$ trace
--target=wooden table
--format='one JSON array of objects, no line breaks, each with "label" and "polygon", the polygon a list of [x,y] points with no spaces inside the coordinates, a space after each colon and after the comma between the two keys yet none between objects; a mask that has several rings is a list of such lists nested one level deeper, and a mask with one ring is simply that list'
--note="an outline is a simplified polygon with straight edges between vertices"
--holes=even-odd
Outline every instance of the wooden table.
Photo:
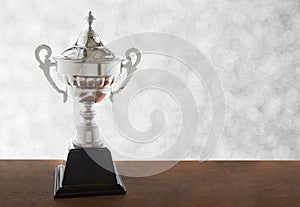
[{"label": "wooden table", "polygon": [[[78,198],[57,199],[53,199],[53,184],[54,168],[62,161],[34,161],[0,161],[0,207],[16,206],[21,207],[63,206],[77,207],[99,206],[104,207],[117,206],[119,207],[126,206],[132,207],[159,206],[240,206],[244,207],[251,206],[282,206],[287,207],[300,206],[300,161],[208,161],[204,162],[192,161],[179,162],[176,166],[165,172],[154,176],[139,178],[123,177],[127,190],[127,195],[102,196]],[[119,162],[117,168],[127,170],[132,168],[133,162]],[[147,162],[140,162],[138,166],[133,170],[138,170],[140,166],[147,165]]]}]

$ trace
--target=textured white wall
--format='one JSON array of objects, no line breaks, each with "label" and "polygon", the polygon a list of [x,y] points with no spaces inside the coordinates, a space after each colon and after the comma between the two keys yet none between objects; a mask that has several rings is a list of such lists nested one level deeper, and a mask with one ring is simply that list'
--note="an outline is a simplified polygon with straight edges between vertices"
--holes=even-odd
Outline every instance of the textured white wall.
[{"label": "textured white wall", "polygon": [[[74,43],[84,24],[83,19],[91,9],[97,19],[95,26],[105,44],[120,37],[138,32],[166,32],[180,37],[192,43],[204,53],[218,73],[223,83],[226,101],[226,120],[224,133],[217,149],[211,158],[216,159],[300,159],[300,95],[300,0],[242,0],[238,1],[220,0],[185,1],[172,0],[168,1],[112,1],[46,0],[42,1],[26,0],[0,0],[0,38],[1,42],[0,57],[0,158],[63,158],[67,139],[73,136],[73,102],[63,104],[61,98],[49,85],[44,78],[34,58],[34,50],[41,42],[51,46],[54,54],[58,54]],[[133,101],[132,106],[129,110],[133,126],[141,130],[147,129],[149,123],[143,117],[143,103],[150,105],[160,103],[159,107],[171,114],[169,130],[176,134],[179,122],[173,121],[181,117],[172,111],[178,110],[170,98],[150,90]],[[102,132],[111,138],[117,135],[112,128],[109,110],[110,102],[96,107],[103,116],[99,121],[107,129]],[[204,136],[206,127],[205,119],[202,119],[198,141],[187,158],[197,159],[203,142],[200,135]],[[207,94],[202,90],[204,86],[199,86],[199,99],[206,100]],[[152,97],[157,98],[158,102],[153,102]],[[126,145],[119,148],[126,149]],[[159,147],[154,150],[160,151]]]}]

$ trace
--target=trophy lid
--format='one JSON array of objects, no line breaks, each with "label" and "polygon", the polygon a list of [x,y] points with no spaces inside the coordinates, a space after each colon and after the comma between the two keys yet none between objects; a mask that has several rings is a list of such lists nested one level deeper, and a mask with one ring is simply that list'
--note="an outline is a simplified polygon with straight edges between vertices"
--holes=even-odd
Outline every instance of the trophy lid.
[{"label": "trophy lid", "polygon": [[98,63],[114,61],[122,61],[123,59],[119,57],[116,57],[113,52],[104,46],[101,41],[100,36],[96,33],[92,27],[92,24],[95,19],[90,10],[88,18],[87,16],[88,27],[85,31],[81,32],[75,44],[71,47],[67,49],[59,56],[54,59],[59,60],[63,60],[75,62],[79,62]]}]

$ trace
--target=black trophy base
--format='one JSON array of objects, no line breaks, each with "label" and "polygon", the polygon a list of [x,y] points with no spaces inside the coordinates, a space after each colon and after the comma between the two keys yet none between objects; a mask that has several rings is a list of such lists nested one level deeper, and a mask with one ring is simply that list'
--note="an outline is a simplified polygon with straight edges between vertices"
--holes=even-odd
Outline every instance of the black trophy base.
[{"label": "black trophy base", "polygon": [[88,196],[101,195],[124,194],[126,193],[126,189],[120,176],[119,176],[112,159],[110,151],[106,148],[86,148],[84,149],[74,149],[70,150],[67,159],[66,166],[60,164],[55,170],[54,198],[77,197]]}]

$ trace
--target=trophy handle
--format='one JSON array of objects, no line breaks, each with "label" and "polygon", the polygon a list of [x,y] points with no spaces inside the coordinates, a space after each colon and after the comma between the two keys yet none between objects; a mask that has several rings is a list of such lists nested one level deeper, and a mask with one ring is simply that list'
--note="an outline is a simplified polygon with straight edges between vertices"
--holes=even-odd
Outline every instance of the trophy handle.
[{"label": "trophy handle", "polygon": [[[50,59],[49,59],[52,54],[52,51],[50,47],[46,45],[43,44],[43,45],[38,46],[35,51],[35,56],[40,65],[39,66],[42,70],[44,74],[44,75],[53,88],[59,93],[63,94],[63,102],[65,103],[67,100],[67,93],[59,88],[53,80],[50,74],[50,68],[51,66],[55,66],[55,63],[51,62]],[[40,55],[40,54],[42,50],[46,50],[47,53],[44,58],[44,61],[41,60]]]},{"label": "trophy handle", "polygon": [[[140,62],[141,58],[141,54],[139,50],[135,48],[129,48],[125,53],[125,57],[126,55],[127,62],[123,65],[121,66],[127,69],[127,75],[125,79],[120,87],[120,88],[115,91],[111,93],[110,99],[113,103],[113,96],[121,91],[128,83],[132,77],[133,73],[137,70],[137,67],[136,67]],[[132,54],[135,54],[136,56],[136,60],[134,64],[132,64],[132,59],[130,55]]]}]

